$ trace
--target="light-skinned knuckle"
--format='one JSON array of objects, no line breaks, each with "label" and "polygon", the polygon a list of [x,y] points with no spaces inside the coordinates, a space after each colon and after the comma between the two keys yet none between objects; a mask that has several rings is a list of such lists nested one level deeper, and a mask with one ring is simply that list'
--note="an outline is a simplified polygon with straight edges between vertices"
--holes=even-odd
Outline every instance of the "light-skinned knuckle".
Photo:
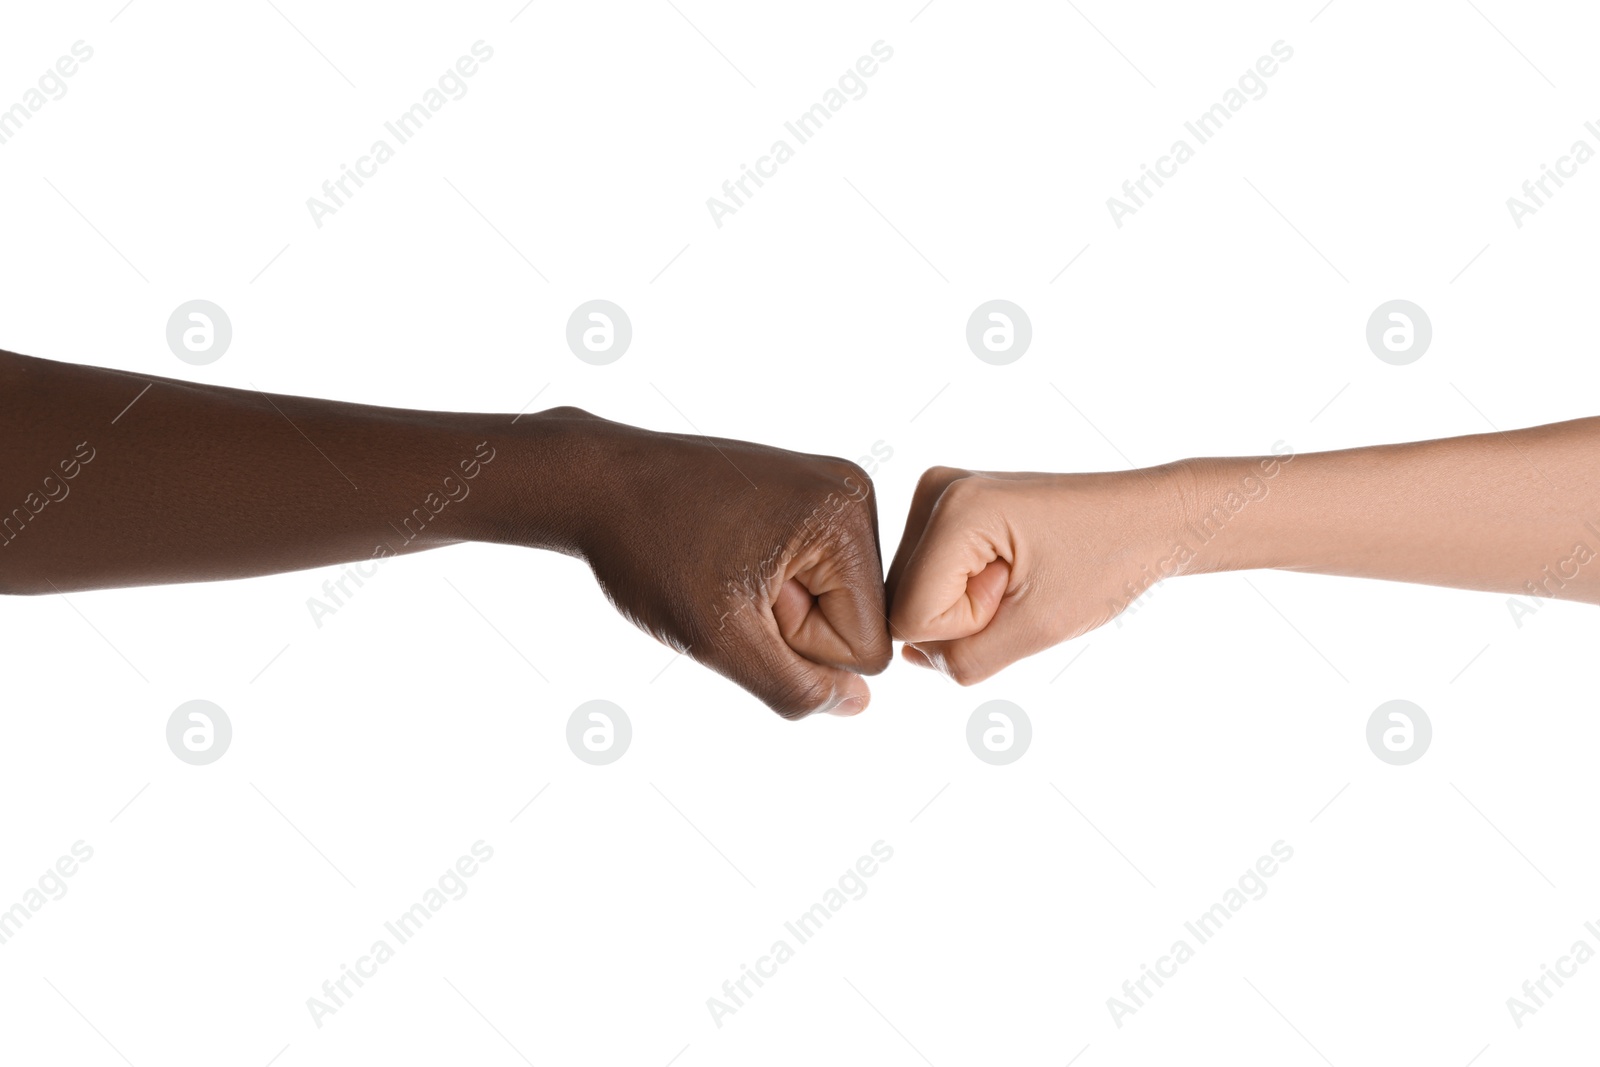
[{"label": "light-skinned knuckle", "polygon": [[899,598],[890,604],[888,619],[889,630],[894,639],[910,644],[918,640],[917,623],[906,607],[903,598]]},{"label": "light-skinned knuckle", "polygon": [[919,496],[934,492],[963,473],[960,469],[942,465],[927,468],[919,478],[916,491]]},{"label": "light-skinned knuckle", "polygon": [[974,506],[976,502],[985,496],[989,488],[982,479],[968,476],[961,476],[950,482],[945,488],[939,499],[939,508],[943,511],[959,510],[964,511]]},{"label": "light-skinned knuckle", "polygon": [[986,678],[988,673],[970,652],[960,646],[947,649],[945,656],[945,664],[948,675],[958,684],[966,688]]}]

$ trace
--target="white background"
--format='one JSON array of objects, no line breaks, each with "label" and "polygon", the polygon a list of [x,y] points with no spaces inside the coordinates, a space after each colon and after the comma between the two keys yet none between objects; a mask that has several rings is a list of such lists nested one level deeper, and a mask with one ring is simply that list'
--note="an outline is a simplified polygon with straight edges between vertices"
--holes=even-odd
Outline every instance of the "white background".
[{"label": "white background", "polygon": [[[0,952],[0,1060],[83,1064],[588,1063],[1155,1063],[1206,1059],[1278,1064],[1566,1062],[1592,1040],[1600,964],[1588,965],[1519,1030],[1505,1002],[1600,919],[1600,866],[1592,850],[1595,612],[1553,603],[1515,625],[1504,596],[1276,573],[1195,578],[1162,586],[1135,615],[966,690],[896,661],[861,718],[790,723],[626,625],[573,560],[466,545],[392,562],[319,629],[305,604],[335,572],[0,602],[6,656],[0,908],[14,903],[79,839],[95,854]],[[893,448],[875,473],[888,556],[918,473],[935,462],[999,469],[1109,470],[1197,455],[1313,450],[1510,428],[1594,414],[1593,258],[1600,162],[1590,164],[1519,230],[1504,202],[1600,118],[1594,12],[1577,3],[1073,4],[633,2],[313,5],[300,0],[9,5],[0,20],[0,107],[12,105],[78,39],[95,55],[0,151],[5,349],[198,381],[414,407],[500,411],[576,403],[616,419],[846,456]],[[346,206],[317,229],[304,205],[481,38],[495,56]],[[1253,100],[1120,230],[1105,204],[1280,39],[1295,52]],[[881,39],[894,58],[720,230],[704,204]],[[1295,849],[1268,887],[1119,1029],[1106,1005],[1279,839]],[[854,900],[719,1029],[705,1006],[879,839],[895,852]],[[314,1025],[306,1004],[480,838],[495,857],[337,1013]],[[966,748],[966,718],[986,699],[1014,700],[1032,717],[1033,746],[1017,764],[991,768]],[[631,314],[634,345],[612,366],[587,366],[565,349],[566,316],[597,296]],[[1016,364],[990,367],[965,347],[966,316],[996,296],[1028,309],[1034,345]],[[212,366],[181,364],[164,343],[167,315],[194,297],[227,309],[235,341]],[[1399,297],[1432,316],[1433,347],[1410,367],[1380,363],[1363,340],[1372,308]],[[191,768],[166,749],[167,716],[196,697],[226,708],[235,737],[219,763]],[[1366,748],[1366,718],[1393,697],[1425,707],[1435,739],[1420,762],[1392,768]],[[563,740],[570,712],[597,697],[627,709],[634,743],[612,766],[581,764]]]}]

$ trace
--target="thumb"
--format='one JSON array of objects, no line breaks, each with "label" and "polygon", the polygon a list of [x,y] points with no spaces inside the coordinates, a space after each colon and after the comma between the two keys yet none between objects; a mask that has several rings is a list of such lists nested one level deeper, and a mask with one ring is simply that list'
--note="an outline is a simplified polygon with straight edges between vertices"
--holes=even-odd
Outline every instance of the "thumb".
[{"label": "thumb", "polygon": [[991,533],[982,517],[976,520],[957,506],[941,501],[915,549],[909,554],[890,604],[891,633],[910,644],[956,639],[979,632],[990,623],[1011,583],[1013,550],[1004,537]]},{"label": "thumb", "polygon": [[929,621],[924,638],[954,640],[969,636],[981,631],[991,624],[1002,603],[1010,584],[1012,572],[1011,564],[1003,559],[997,558],[984,565],[980,571],[967,577],[964,591],[953,606],[936,619]]},{"label": "thumb", "polygon": [[708,664],[754,695],[786,719],[799,719],[819,711],[851,716],[864,710],[870,699],[870,690],[864,678],[854,671],[815,662],[797,653],[785,639],[773,615],[764,613],[762,617],[744,633],[738,643],[744,646]]},{"label": "thumb", "polygon": [[925,641],[906,645],[902,654],[909,662],[940,671],[964,687],[984,680],[1016,661],[1044,650],[1055,643],[1047,612],[1037,596],[1021,593],[1002,599],[986,626],[974,633],[948,640]]}]

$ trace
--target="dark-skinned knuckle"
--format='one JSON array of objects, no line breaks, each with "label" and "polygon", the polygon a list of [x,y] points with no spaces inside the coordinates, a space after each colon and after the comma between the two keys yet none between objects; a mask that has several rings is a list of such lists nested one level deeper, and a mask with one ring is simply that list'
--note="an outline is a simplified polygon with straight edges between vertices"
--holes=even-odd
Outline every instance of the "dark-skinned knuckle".
[{"label": "dark-skinned knuckle", "polygon": [[874,488],[870,475],[856,463],[835,457],[827,457],[820,468],[825,488],[830,492],[842,494],[848,501],[860,501],[873,496]]},{"label": "dark-skinned knuckle", "polygon": [[572,418],[597,419],[597,416],[583,408],[571,405],[564,405],[549,409],[540,414],[555,418]]},{"label": "dark-skinned knuckle", "polygon": [[853,477],[860,481],[870,481],[870,477],[863,467],[852,461],[839,457],[827,457],[828,470],[840,478],[847,477]]},{"label": "dark-skinned knuckle", "polygon": [[798,700],[785,696],[769,702],[774,712],[787,721],[795,721],[805,718],[815,710],[817,705],[802,700]]},{"label": "dark-skinned knuckle", "polygon": [[864,521],[847,519],[837,525],[830,542],[834,557],[845,565],[863,565],[875,559],[876,547],[871,528]]},{"label": "dark-skinned knuckle", "polygon": [[801,718],[823,707],[831,695],[831,686],[802,668],[796,667],[785,671],[779,680],[771,705],[780,716],[790,720]]}]

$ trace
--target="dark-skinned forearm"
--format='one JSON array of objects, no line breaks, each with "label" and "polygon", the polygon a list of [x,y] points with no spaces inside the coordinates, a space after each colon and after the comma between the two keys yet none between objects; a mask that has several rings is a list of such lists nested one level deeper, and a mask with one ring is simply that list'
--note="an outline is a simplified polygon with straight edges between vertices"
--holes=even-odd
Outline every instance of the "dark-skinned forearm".
[{"label": "dark-skinned forearm", "polygon": [[577,553],[584,519],[582,428],[558,412],[519,416],[403,410],[226,388],[0,353],[0,591],[42,593],[120,586],[238,578],[406,553],[471,540],[508,542]]}]

